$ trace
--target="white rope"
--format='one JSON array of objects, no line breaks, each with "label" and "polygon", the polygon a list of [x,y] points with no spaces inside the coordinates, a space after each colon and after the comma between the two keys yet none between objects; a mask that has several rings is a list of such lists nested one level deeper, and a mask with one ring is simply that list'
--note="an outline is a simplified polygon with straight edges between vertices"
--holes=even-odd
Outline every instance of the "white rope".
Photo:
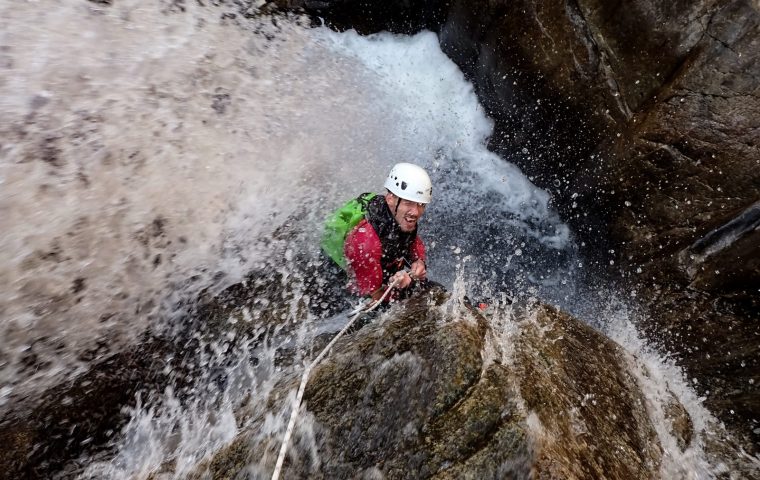
[{"label": "white rope", "polygon": [[370,312],[376,308],[381,303],[401,279],[397,279],[386,289],[381,298],[376,301],[368,308],[364,309],[360,306],[358,312],[353,316],[342,330],[337,334],[311,363],[307,365],[303,374],[294,403],[293,408],[279,454],[273,475],[271,480],[278,480],[283,465],[289,442],[301,404],[307,382],[311,371],[327,354],[335,343],[352,325],[361,314]]}]

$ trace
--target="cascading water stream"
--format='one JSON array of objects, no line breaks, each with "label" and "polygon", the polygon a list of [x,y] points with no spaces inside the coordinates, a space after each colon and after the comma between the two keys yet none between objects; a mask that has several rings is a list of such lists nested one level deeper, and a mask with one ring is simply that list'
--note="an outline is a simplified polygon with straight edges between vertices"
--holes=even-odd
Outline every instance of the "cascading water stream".
[{"label": "cascading water stream", "polygon": [[[654,404],[662,382],[673,385],[701,432],[714,423],[677,369],[649,350],[633,328],[626,300],[602,301],[617,292],[592,288],[582,283],[583,259],[578,258],[570,230],[551,209],[549,195],[533,186],[518,169],[485,148],[492,126],[460,71],[440,50],[434,33],[405,37],[386,34],[368,37],[303,27],[299,18],[244,18],[225,7],[203,7],[199,3],[119,1],[111,5],[67,0],[0,6],[0,216],[2,342],[0,408],[9,411],[48,388],[89,369],[96,361],[132,345],[148,330],[183,329],[201,292],[217,293],[255,269],[274,269],[283,279],[297,278],[304,259],[316,255],[321,220],[340,203],[362,192],[377,191],[388,168],[398,160],[419,163],[432,172],[435,199],[420,228],[429,250],[429,277],[475,297],[536,297],[597,322],[599,317],[611,319],[596,325],[640,358],[654,376],[647,380]],[[78,459],[72,471],[86,478],[145,478],[160,470],[169,478],[184,478],[254,420],[236,416],[240,404],[253,405],[262,438],[281,435],[289,410],[269,411],[263,401],[283,377],[296,375],[313,337],[340,329],[343,317],[319,321],[295,305],[306,298],[297,291],[285,319],[290,328],[270,328],[253,310],[246,319],[257,334],[246,338],[233,330],[212,340],[200,339],[196,363],[203,372],[182,395],[169,384],[165,391],[144,392],[106,454]],[[667,465],[686,463],[685,471],[701,479],[721,470],[706,459],[701,441]],[[296,351],[292,366],[278,361],[278,347]],[[263,461],[248,468],[253,476],[267,476]],[[318,444],[302,447],[318,458]]]}]

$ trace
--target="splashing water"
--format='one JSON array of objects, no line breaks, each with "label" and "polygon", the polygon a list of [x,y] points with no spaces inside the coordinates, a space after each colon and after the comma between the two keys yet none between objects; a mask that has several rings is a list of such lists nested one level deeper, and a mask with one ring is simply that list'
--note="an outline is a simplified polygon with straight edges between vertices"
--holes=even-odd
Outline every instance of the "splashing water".
[{"label": "splashing water", "polygon": [[[377,37],[369,42],[352,33],[336,36],[325,30],[305,30],[290,22],[260,22],[244,27],[219,22],[220,11],[187,4],[185,13],[129,1],[106,7],[72,0],[45,7],[36,3],[3,8],[2,52],[6,69],[1,94],[3,136],[0,204],[3,232],[0,247],[5,259],[0,268],[5,393],[58,381],[66,369],[84,369],[88,360],[127,345],[149,326],[176,311],[178,303],[214,283],[230,285],[265,254],[255,244],[297,209],[306,209],[313,224],[339,202],[364,191],[377,190],[388,167],[398,160],[412,160],[432,169],[438,192],[430,224],[445,213],[466,216],[476,198],[494,191],[515,223],[548,217],[546,194],[532,187],[519,172],[487,151],[482,143],[492,128],[460,72],[440,51],[432,33],[410,38]],[[567,241],[567,228],[558,226],[560,233],[548,241],[561,244]],[[411,55],[393,62],[399,48]]]},{"label": "splashing water", "polygon": [[[361,125],[364,100],[360,92],[347,92],[337,98],[321,94],[347,70],[311,46],[307,34],[288,22],[277,28],[267,21],[245,35],[234,25],[220,25],[219,12],[188,4],[189,13],[172,13],[137,2],[122,2],[106,8],[79,1],[3,6],[2,52],[8,72],[0,90],[1,121],[0,209],[4,234],[0,241],[4,260],[0,266],[4,393],[60,380],[63,370],[83,365],[88,359],[128,344],[151,324],[172,314],[181,298],[188,298],[215,281],[235,282],[256,258],[255,241],[271,231],[277,217],[284,217],[316,193],[324,179],[320,161],[334,161],[336,184],[352,146],[347,124]],[[349,123],[320,122],[341,115]],[[332,80],[311,67],[323,64]]]},{"label": "splashing water", "polygon": [[[430,32],[408,37],[385,34],[368,37],[302,27],[299,18],[233,18],[225,7],[203,7],[196,3],[120,1],[112,5],[66,0],[0,5],[0,209],[0,283],[2,403],[8,406],[86,369],[97,359],[135,343],[140,335],[165,323],[179,322],[201,290],[220,291],[275,255],[268,240],[282,224],[297,223],[300,228],[280,262],[283,276],[298,268],[291,251],[315,252],[321,219],[340,203],[365,191],[378,191],[391,164],[409,160],[430,170],[436,196],[420,227],[429,249],[430,276],[454,288],[456,299],[467,293],[497,297],[510,288],[560,303],[577,291],[573,281],[577,260],[569,229],[549,208],[549,195],[533,186],[517,168],[485,149],[493,125],[481,108],[470,84],[439,48],[436,36]],[[275,350],[282,342],[302,346],[321,332],[307,318],[284,338],[269,337],[261,346],[245,341],[230,352],[217,343],[208,347],[217,354],[199,362],[207,368],[223,365],[226,383],[217,386],[208,371],[189,402],[167,389],[160,407],[138,402],[108,461],[80,460],[88,478],[145,478],[163,469],[167,478],[183,478],[248,425],[236,412],[245,403],[259,419],[261,439],[283,431],[289,408],[273,413],[260,404],[282,379],[299,371],[275,365]],[[630,351],[639,352],[653,376],[643,381],[654,395],[663,382],[672,384],[700,430],[707,430],[710,417],[674,368],[648,350],[634,330],[623,305],[605,331]],[[710,475],[699,443],[689,451],[688,463],[698,479]],[[494,319],[494,328],[506,344],[516,330],[507,317]],[[663,445],[673,441],[657,428]],[[250,465],[254,477],[262,466]]]}]

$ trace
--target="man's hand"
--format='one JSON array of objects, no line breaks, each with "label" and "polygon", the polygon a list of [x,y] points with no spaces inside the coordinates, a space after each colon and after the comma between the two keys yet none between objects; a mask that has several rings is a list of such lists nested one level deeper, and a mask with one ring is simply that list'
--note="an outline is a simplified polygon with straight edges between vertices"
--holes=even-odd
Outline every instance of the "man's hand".
[{"label": "man's hand", "polygon": [[426,268],[424,260],[417,260],[411,264],[410,274],[413,279],[418,280],[424,279],[426,276]]},{"label": "man's hand", "polygon": [[388,280],[392,283],[398,281],[395,286],[396,288],[403,289],[407,288],[411,284],[412,280],[411,276],[406,271],[402,270],[397,272]]},{"label": "man's hand", "polygon": [[[392,284],[398,280],[398,283],[395,284],[395,288],[403,289],[408,287],[411,283],[412,279],[407,271],[401,270],[392,276],[389,280],[389,285]],[[387,287],[385,284],[371,294],[372,301],[377,301],[381,298],[385,291]]]},{"label": "man's hand", "polygon": [[[402,289],[408,288],[411,284],[413,280],[418,280],[426,278],[426,267],[424,261],[418,260],[411,264],[409,272],[402,270],[395,273],[389,280],[389,284],[398,280],[398,283],[396,283],[395,288]],[[381,297],[387,287],[383,286],[371,294],[372,299],[376,301]]]}]

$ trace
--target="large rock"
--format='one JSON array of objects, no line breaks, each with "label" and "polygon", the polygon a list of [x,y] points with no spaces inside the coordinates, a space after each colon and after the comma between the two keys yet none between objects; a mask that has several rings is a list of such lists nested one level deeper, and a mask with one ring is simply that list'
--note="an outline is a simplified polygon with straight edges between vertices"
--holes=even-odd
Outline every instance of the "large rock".
[{"label": "large rock", "polygon": [[[534,412],[540,422],[541,460],[537,468],[541,478],[651,478],[659,468],[661,452],[659,441],[652,427],[647,404],[630,370],[626,355],[619,346],[584,324],[549,307],[543,306],[538,308],[522,326],[515,362],[522,396],[528,409]],[[681,444],[686,446],[691,440],[688,430],[682,434]],[[682,412],[672,418],[689,423],[688,415]]]},{"label": "large rock", "polygon": [[[306,389],[304,404],[283,473],[283,478],[526,478],[533,474],[541,478],[658,478],[662,452],[648,413],[649,404],[629,370],[626,355],[616,344],[569,316],[545,306],[496,312],[514,328],[506,340],[478,313],[446,300],[444,292],[430,291],[338,342],[330,357],[314,370]],[[264,479],[271,472],[281,436],[261,437],[261,425],[266,419],[259,413],[261,420],[197,471],[198,477],[232,478],[252,464],[259,466],[255,473]],[[269,405],[281,405],[287,391],[297,388],[298,378],[293,378],[274,389]],[[688,416],[676,406],[673,424],[689,425]],[[683,448],[691,441],[689,429],[684,428]]]}]

